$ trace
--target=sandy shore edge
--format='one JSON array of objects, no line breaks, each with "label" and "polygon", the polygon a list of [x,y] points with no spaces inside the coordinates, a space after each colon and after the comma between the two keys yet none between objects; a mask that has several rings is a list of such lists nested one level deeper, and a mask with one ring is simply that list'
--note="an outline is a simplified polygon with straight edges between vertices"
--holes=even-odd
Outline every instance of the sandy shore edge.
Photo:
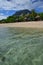
[{"label": "sandy shore edge", "polygon": [[35,21],[37,22],[33,21],[35,22],[31,21],[33,22],[22,22],[10,23],[6,23],[0,24],[0,27],[21,27],[32,28],[43,28],[43,21],[37,21],[39,22]]}]

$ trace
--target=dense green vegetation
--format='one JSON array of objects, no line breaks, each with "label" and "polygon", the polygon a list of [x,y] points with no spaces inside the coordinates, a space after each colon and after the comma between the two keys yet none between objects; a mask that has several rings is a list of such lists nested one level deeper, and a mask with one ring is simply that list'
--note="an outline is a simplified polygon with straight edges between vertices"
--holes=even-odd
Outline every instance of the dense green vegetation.
[{"label": "dense green vegetation", "polygon": [[36,13],[33,9],[31,12],[27,10],[22,10],[24,11],[15,12],[17,13],[11,16],[7,17],[7,19],[0,20],[0,23],[8,23],[19,22],[32,21],[40,21],[41,20],[42,22],[43,18],[43,13]]}]

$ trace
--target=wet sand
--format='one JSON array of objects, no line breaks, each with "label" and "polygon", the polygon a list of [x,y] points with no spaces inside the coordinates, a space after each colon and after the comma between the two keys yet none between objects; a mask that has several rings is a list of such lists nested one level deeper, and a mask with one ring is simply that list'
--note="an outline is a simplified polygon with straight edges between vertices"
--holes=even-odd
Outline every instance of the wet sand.
[{"label": "wet sand", "polygon": [[22,22],[10,23],[6,23],[0,24],[0,27],[21,27],[32,28],[43,28],[43,21],[33,21],[35,22],[32,21],[30,22]]}]

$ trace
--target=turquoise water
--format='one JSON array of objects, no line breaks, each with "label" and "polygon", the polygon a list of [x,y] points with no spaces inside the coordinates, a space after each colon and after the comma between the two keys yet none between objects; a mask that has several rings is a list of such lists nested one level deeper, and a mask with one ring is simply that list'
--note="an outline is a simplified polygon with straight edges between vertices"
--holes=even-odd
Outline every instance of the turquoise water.
[{"label": "turquoise water", "polygon": [[0,65],[43,65],[43,29],[37,29],[23,28],[13,28],[9,27],[11,28],[0,28]]}]

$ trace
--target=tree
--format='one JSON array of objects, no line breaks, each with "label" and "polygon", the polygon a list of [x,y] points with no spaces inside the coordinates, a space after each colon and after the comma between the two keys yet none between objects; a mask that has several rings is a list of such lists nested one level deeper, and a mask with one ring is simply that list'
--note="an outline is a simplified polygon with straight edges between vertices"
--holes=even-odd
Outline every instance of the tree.
[{"label": "tree", "polygon": [[19,16],[18,20],[19,22],[24,21],[24,16]]},{"label": "tree", "polygon": [[35,16],[36,18],[37,14],[33,9],[31,12],[31,14],[29,14],[29,17],[31,21],[35,21]]},{"label": "tree", "polygon": [[43,13],[39,13],[40,19],[43,20]]}]

